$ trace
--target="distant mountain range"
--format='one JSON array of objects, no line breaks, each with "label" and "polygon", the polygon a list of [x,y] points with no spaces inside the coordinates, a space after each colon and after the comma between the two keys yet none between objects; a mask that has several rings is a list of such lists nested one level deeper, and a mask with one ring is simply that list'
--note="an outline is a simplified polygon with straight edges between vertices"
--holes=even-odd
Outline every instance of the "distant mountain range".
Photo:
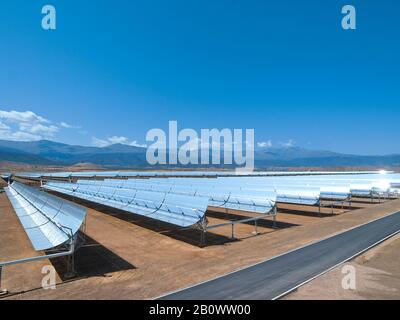
[{"label": "distant mountain range", "polygon": [[[82,163],[88,163],[109,168],[149,167],[146,158],[146,148],[131,146],[120,144],[116,144],[105,147],[92,147],[71,145],[45,140],[30,142],[20,142],[0,140],[0,161],[20,163],[32,165],[55,166],[70,166]],[[255,152],[255,161],[256,167],[308,167],[369,166],[400,166],[400,154],[396,155],[376,156],[363,156],[337,153],[328,151],[324,151],[310,150],[298,147],[283,147],[281,148],[258,148]]]}]

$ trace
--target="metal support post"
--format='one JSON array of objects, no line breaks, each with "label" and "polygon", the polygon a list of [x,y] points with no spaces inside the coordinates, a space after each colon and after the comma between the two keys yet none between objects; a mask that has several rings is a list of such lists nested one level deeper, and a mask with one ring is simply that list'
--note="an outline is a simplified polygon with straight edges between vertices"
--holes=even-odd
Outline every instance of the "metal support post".
[{"label": "metal support post", "polygon": [[255,229],[254,234],[257,235],[258,235],[258,221],[256,220],[255,219],[254,224]]},{"label": "metal support post", "polygon": [[75,261],[75,255],[74,253],[66,257],[67,263],[67,271],[65,275],[66,278],[69,279],[73,278],[76,276]]},{"label": "metal support post", "polygon": [[321,202],[319,202],[319,209],[318,214],[320,218],[322,216],[321,211]]},{"label": "metal support post", "polygon": [[0,266],[0,296],[8,294],[8,290],[4,289],[3,290],[1,285],[2,273],[2,266]]},{"label": "metal support post", "polygon": [[206,243],[206,232],[207,232],[205,228],[204,230],[200,230],[201,234],[200,235],[200,243],[201,247],[204,247]]}]

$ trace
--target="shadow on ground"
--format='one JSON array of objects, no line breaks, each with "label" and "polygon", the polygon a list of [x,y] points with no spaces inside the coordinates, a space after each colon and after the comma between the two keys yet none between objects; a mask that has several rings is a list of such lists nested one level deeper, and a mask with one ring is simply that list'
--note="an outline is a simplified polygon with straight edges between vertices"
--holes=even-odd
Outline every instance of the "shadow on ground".
[{"label": "shadow on ground", "polygon": [[[80,278],[98,276],[105,276],[111,273],[135,269],[136,267],[122,258],[93,239],[85,235],[85,243],[75,252],[75,261],[76,277]],[[58,258],[49,259],[56,270],[62,281],[69,280],[67,276],[67,259],[63,256]]]},{"label": "shadow on ground", "polygon": [[[257,226],[266,228],[275,229],[281,229],[299,226],[298,224],[288,223],[286,222],[276,221],[275,226],[274,224],[271,216],[266,216],[266,217],[257,221]],[[235,221],[245,219],[251,217],[249,216],[245,216],[237,214],[227,213],[218,212],[214,211],[207,211],[207,215],[214,218],[223,219],[231,221]],[[244,224],[250,225],[254,225],[256,223],[253,221],[251,222],[245,222]],[[279,218],[279,216],[276,217]]]},{"label": "shadow on ground", "polygon": [[67,200],[68,200],[86,207],[92,209],[128,222],[153,231],[158,233],[189,244],[200,247],[216,245],[221,245],[230,242],[239,241],[236,239],[232,239],[229,237],[207,231],[206,243],[202,246],[201,239],[201,231],[193,228],[178,228],[174,225],[169,224],[164,222],[148,218],[128,212],[122,210],[88,201],[55,192],[49,192]]}]

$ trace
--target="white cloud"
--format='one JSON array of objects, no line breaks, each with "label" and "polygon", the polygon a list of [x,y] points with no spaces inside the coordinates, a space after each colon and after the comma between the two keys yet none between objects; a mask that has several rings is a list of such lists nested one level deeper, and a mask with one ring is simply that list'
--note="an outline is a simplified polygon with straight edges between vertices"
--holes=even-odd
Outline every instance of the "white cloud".
[{"label": "white cloud", "polygon": [[108,141],[113,144],[130,144],[129,139],[125,137],[121,136],[115,136],[108,138]]},{"label": "white cloud", "polygon": [[0,121],[0,130],[9,130],[10,128],[10,127]]},{"label": "white cloud", "polygon": [[99,139],[95,137],[92,137],[92,144],[97,147],[105,147],[109,145],[111,144],[106,140]]},{"label": "white cloud", "polygon": [[20,140],[26,141],[39,140],[43,138],[48,138],[53,137],[56,132],[58,131],[58,127],[51,124],[50,125],[50,121],[38,115],[31,111],[17,112],[19,111],[8,111],[0,110],[0,118],[2,121],[2,125],[0,129],[0,138],[4,139],[15,140],[19,141]]},{"label": "white cloud", "polygon": [[269,141],[259,142],[258,141],[257,146],[261,148],[271,148],[272,146],[272,142],[271,140],[267,140]]},{"label": "white cloud", "polygon": [[10,111],[0,110],[0,139],[19,141],[37,141],[37,140],[54,138],[55,134],[58,133],[61,127],[66,128],[74,128],[63,121],[58,125],[52,124],[51,121],[31,111]]},{"label": "white cloud", "polygon": [[19,126],[20,130],[24,132],[28,132],[34,134],[41,134],[45,136],[52,136],[55,134],[54,133],[58,132],[59,128],[53,125],[44,125],[40,123],[20,123]]},{"label": "white cloud", "polygon": [[38,123],[47,123],[50,122],[46,119],[42,117],[35,114],[34,112],[30,111],[21,112],[15,111],[8,111],[0,110],[0,117],[1,119],[5,119],[7,121],[18,123],[27,123],[31,122]]},{"label": "white cloud", "polygon": [[36,141],[42,139],[42,137],[37,135],[32,134],[20,131],[13,132],[9,130],[6,130],[0,129],[0,139],[4,140],[17,141]]},{"label": "white cloud", "polygon": [[66,128],[71,128],[73,127],[65,122],[61,122],[60,125],[61,127]]},{"label": "white cloud", "polygon": [[148,147],[144,144],[140,144],[135,140],[131,140],[126,137],[122,136],[113,136],[105,139],[101,139],[94,137],[92,137],[92,144],[98,147],[106,147],[115,144],[120,144],[138,147]]},{"label": "white cloud", "polygon": [[[8,111],[0,109],[0,140],[23,141],[36,141],[46,139],[54,139],[59,132],[65,129],[67,130],[74,129],[80,134],[85,135],[89,133],[78,126],[72,125],[64,121],[58,122],[53,122],[31,111]],[[99,147],[105,147],[114,144],[121,144],[139,147],[148,147],[144,144],[140,144],[135,140],[131,140],[123,136],[112,136],[105,139],[101,139],[94,137],[92,139],[92,144]]]},{"label": "white cloud", "polygon": [[289,141],[282,143],[280,144],[284,147],[293,147],[295,145],[295,141],[293,139],[289,139]]},{"label": "white cloud", "polygon": [[80,129],[81,127],[69,124],[65,122],[60,122],[59,125],[60,127],[68,129]]}]

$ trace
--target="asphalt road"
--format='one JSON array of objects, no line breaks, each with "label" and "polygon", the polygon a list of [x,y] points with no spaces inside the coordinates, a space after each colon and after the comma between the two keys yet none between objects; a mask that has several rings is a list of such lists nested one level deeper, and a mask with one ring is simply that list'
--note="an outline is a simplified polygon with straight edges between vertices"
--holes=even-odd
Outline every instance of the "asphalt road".
[{"label": "asphalt road", "polygon": [[193,287],[162,297],[161,300],[271,300],[296,287],[342,262],[347,260],[380,241],[400,230],[400,211],[388,216],[318,242],[264,262]]}]

